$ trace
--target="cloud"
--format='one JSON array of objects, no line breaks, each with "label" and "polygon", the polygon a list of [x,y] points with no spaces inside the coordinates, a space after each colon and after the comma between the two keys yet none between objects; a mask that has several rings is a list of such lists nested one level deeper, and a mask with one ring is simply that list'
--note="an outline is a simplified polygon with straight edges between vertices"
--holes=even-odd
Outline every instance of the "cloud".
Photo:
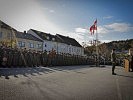
[{"label": "cloud", "polygon": [[53,10],[49,10],[50,13],[55,13],[55,11]]},{"label": "cloud", "polygon": [[47,8],[48,7],[41,7],[41,9],[51,13],[55,13],[55,10]]},{"label": "cloud", "polygon": [[114,24],[106,25],[105,26],[105,27],[116,32],[128,32],[132,30],[133,30],[133,26],[129,24],[125,23],[112,23]]},{"label": "cloud", "polygon": [[[101,38],[105,37],[104,36],[104,34],[117,33],[124,33],[133,31],[133,25],[126,23],[114,23],[110,24],[98,26],[98,28],[97,32],[100,33],[99,36]],[[91,40],[95,38],[95,35],[93,35],[89,34],[89,30],[88,30],[84,28],[80,28],[82,27],[78,28],[75,28],[76,36],[74,33],[72,36],[73,38],[77,38],[77,40],[81,43],[85,41]],[[113,40],[111,40],[100,40],[103,42],[109,42]],[[71,37],[71,34],[70,35]]]},{"label": "cloud", "polygon": [[103,19],[110,19],[114,17],[112,16],[107,16],[103,17]]},{"label": "cloud", "polygon": [[89,31],[87,29],[81,28],[75,28],[75,32],[80,33],[87,33]]},{"label": "cloud", "polygon": [[107,43],[112,41],[114,40],[100,40],[103,44],[104,42]]},{"label": "cloud", "polygon": [[[47,32],[54,34],[56,31],[56,33],[60,33],[64,31],[56,24],[55,24],[49,20],[49,18],[47,17],[45,12],[44,9],[49,11],[49,9],[47,7],[43,8],[43,5],[38,1],[40,0],[0,0],[0,16],[1,20],[13,27],[19,31],[29,30],[31,28],[42,31]],[[54,10],[51,10],[51,12],[54,12]]]},{"label": "cloud", "polygon": [[119,32],[123,33],[133,31],[133,25],[125,23],[112,23],[112,24],[100,26],[98,26],[98,33],[109,33],[116,32],[121,33]]},{"label": "cloud", "polygon": [[109,33],[111,31],[109,30],[104,26],[98,26],[98,33]]}]

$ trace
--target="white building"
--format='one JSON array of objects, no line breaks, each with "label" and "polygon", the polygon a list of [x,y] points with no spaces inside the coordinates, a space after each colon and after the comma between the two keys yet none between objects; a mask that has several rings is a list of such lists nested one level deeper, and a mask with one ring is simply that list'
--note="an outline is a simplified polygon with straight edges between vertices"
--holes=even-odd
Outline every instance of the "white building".
[{"label": "white building", "polygon": [[43,50],[50,51],[51,51],[53,47],[54,51],[55,49],[57,53],[65,53],[70,54],[79,55],[83,56],[84,54],[84,50],[83,48],[75,39],[68,37],[57,34],[56,35],[52,35],[48,33],[42,32],[32,29],[31,29],[27,32],[38,38],[42,40],[43,40]]}]

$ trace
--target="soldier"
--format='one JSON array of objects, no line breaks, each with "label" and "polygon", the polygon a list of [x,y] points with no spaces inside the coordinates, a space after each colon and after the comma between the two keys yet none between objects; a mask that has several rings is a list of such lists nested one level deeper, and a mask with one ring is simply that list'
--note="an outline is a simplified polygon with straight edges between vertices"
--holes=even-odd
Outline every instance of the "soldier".
[{"label": "soldier", "polygon": [[35,63],[36,67],[39,67],[39,54],[36,50],[35,55],[35,59],[34,59],[36,63],[36,65]]},{"label": "soldier", "polygon": [[56,56],[55,60],[56,58],[56,66],[59,66],[59,53],[57,53]]},{"label": "soldier", "polygon": [[129,50],[129,59],[130,67],[129,72],[130,70],[130,68],[133,73],[133,49],[131,47]]},{"label": "soldier", "polygon": [[133,54],[131,54],[131,59],[130,66],[132,73],[133,71]]},{"label": "soldier", "polygon": [[2,60],[2,64],[5,68],[7,64],[7,56],[8,58],[7,49],[6,47],[2,47],[4,48],[2,49],[3,51]]},{"label": "soldier", "polygon": [[27,53],[27,65],[28,67],[32,67],[32,54],[30,48],[29,51]]},{"label": "soldier", "polygon": [[18,62],[18,66],[20,67],[24,66],[24,56],[22,52],[23,52],[23,49],[20,49],[18,52],[19,59]]},{"label": "soldier", "polygon": [[24,62],[24,67],[27,67],[27,60],[28,62],[27,57],[27,51],[25,47],[22,53]]},{"label": "soldier", "polygon": [[31,66],[34,67],[34,52],[32,50],[30,53],[31,62]]},{"label": "soldier", "polygon": [[9,47],[8,52],[7,63],[8,67],[11,67],[12,66],[13,56],[13,51],[11,47]]},{"label": "soldier", "polygon": [[115,68],[116,64],[116,58],[115,49],[112,49],[111,57],[112,65],[112,75],[116,75],[116,73],[114,73]]},{"label": "soldier", "polygon": [[47,66],[47,57],[48,59],[47,51],[45,49],[43,53],[42,52],[42,57],[43,61],[42,64],[43,66]]},{"label": "soldier", "polygon": [[58,66],[62,65],[61,64],[61,59],[62,61],[61,54],[59,51],[58,56]]},{"label": "soldier", "polygon": [[16,47],[14,50],[13,48],[13,67],[17,67],[19,59],[18,58],[18,53],[19,55],[18,50]]},{"label": "soldier", "polygon": [[2,66],[3,53],[4,51],[3,52],[3,48],[4,47],[0,46],[0,66]]},{"label": "soldier", "polygon": [[36,52],[38,53],[38,66],[41,66],[42,64],[42,59],[41,55],[42,55],[41,51]]},{"label": "soldier", "polygon": [[52,66],[55,66],[56,64],[56,51],[54,49],[52,52]]},{"label": "soldier", "polygon": [[54,49],[52,48],[51,52],[49,52],[48,57],[48,64],[49,66],[53,66],[54,62],[54,60],[56,53]]},{"label": "soldier", "polygon": [[36,54],[35,49],[32,54],[33,54],[33,61],[32,59],[33,63],[32,61],[34,68],[36,65]]}]

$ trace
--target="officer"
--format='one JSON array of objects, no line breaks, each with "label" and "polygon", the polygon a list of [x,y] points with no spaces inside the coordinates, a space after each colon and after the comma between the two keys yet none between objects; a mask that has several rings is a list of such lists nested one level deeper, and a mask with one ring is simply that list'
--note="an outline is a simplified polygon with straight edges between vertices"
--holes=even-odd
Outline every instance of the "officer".
[{"label": "officer", "polygon": [[112,75],[116,75],[116,73],[114,73],[115,68],[116,64],[116,58],[115,49],[112,49],[111,56],[112,68]]},{"label": "officer", "polygon": [[130,49],[129,50],[129,59],[130,67],[129,72],[131,68],[132,73],[133,71],[133,52],[132,48]]}]

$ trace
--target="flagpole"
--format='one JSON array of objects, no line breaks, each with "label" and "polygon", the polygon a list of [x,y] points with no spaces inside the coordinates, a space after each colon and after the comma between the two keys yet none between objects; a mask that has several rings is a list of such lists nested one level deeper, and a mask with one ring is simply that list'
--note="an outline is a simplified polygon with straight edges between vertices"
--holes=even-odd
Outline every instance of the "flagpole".
[{"label": "flagpole", "polygon": [[93,32],[94,35],[96,29],[96,66],[99,66],[99,54],[98,50],[99,52],[98,47],[98,38],[97,25],[97,18],[94,23],[90,28],[91,36]]},{"label": "flagpole", "polygon": [[[96,59],[96,66],[99,67],[99,56],[98,43],[98,33],[96,28],[96,56],[97,54]],[[96,26],[97,28],[97,23]]]}]

